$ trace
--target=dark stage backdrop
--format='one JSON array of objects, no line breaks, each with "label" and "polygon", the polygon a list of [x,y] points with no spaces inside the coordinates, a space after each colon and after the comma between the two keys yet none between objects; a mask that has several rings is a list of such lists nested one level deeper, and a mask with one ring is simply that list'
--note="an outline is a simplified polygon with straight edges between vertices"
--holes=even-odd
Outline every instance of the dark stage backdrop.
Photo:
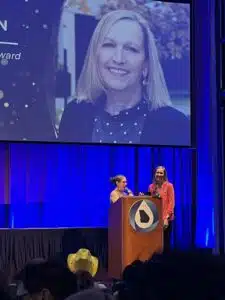
[{"label": "dark stage backdrop", "polygon": [[98,280],[106,279],[107,275],[107,229],[103,228],[92,228],[80,229],[33,229],[29,230],[25,229],[17,230],[0,230],[0,268],[9,279],[10,280],[25,264],[35,258],[39,258],[41,257],[45,259],[52,258],[58,258],[61,262],[66,263],[68,254],[74,253],[79,249],[83,247],[88,248],[94,256],[99,257],[99,268],[96,275]]}]

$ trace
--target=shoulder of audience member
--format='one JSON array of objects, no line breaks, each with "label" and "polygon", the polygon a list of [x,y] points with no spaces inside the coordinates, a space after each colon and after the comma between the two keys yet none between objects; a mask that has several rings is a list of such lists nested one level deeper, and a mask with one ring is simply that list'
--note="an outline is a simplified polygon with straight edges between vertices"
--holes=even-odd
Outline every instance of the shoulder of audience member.
[{"label": "shoulder of audience member", "polygon": [[98,288],[91,288],[93,289],[88,289],[77,293],[69,296],[69,297],[64,300],[90,300],[88,299],[95,300],[110,300],[114,298],[110,295],[111,294],[106,293],[102,290]]}]

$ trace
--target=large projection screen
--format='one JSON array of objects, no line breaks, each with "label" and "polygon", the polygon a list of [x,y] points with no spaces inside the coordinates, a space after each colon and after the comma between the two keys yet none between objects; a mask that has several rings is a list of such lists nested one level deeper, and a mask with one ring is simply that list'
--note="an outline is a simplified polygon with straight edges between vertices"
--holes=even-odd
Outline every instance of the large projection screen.
[{"label": "large projection screen", "polygon": [[123,0],[112,1],[106,0],[50,0],[2,0],[0,15],[0,141],[62,142],[105,144],[121,144],[171,146],[191,146],[191,98],[190,19],[190,4],[157,1]]}]

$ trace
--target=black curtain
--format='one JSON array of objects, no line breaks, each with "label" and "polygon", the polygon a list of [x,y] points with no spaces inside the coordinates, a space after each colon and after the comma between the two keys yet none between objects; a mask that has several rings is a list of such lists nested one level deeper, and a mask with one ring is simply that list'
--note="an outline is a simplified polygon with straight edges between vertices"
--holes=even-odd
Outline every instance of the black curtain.
[{"label": "black curtain", "polygon": [[107,265],[107,229],[92,229],[87,228],[85,229],[57,229],[17,230],[0,230],[0,270],[4,272],[6,276],[10,279],[28,262],[34,258],[42,258],[46,259],[51,258],[56,258],[65,263],[69,253],[74,253],[81,248],[88,248],[94,256],[98,257],[99,261],[99,270],[97,275],[101,277],[103,273],[106,273]]}]

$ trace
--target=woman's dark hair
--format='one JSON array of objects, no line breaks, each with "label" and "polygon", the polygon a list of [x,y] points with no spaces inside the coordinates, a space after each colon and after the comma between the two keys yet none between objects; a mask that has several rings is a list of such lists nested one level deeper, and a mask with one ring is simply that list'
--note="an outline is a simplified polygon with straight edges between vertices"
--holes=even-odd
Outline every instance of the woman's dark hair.
[{"label": "woman's dark hair", "polygon": [[40,262],[27,264],[21,272],[21,280],[24,285],[24,287],[28,292],[30,294],[40,293],[39,292],[44,289],[48,289],[52,295],[56,300],[63,299],[67,298],[70,295],[77,292],[77,279],[76,275],[69,271],[69,269],[60,262],[53,260],[46,261]]},{"label": "woman's dark hair", "polygon": [[117,183],[121,182],[124,177],[125,179],[125,176],[123,175],[117,175],[115,176],[110,178],[110,182],[116,185]]},{"label": "woman's dark hair", "polygon": [[92,276],[88,271],[80,270],[76,272],[77,279],[77,283],[78,291],[87,290],[85,289],[93,288],[94,286],[94,280]]},{"label": "woman's dark hair", "polygon": [[1,270],[0,272],[0,299],[3,300],[10,300],[9,294],[7,292],[8,281],[6,276],[5,275]]},{"label": "woman's dark hair", "polygon": [[167,171],[165,167],[163,166],[158,166],[154,169],[153,178],[153,182],[155,183],[156,182],[155,177],[156,171],[160,168],[162,168],[164,171],[164,181],[168,181]]}]

